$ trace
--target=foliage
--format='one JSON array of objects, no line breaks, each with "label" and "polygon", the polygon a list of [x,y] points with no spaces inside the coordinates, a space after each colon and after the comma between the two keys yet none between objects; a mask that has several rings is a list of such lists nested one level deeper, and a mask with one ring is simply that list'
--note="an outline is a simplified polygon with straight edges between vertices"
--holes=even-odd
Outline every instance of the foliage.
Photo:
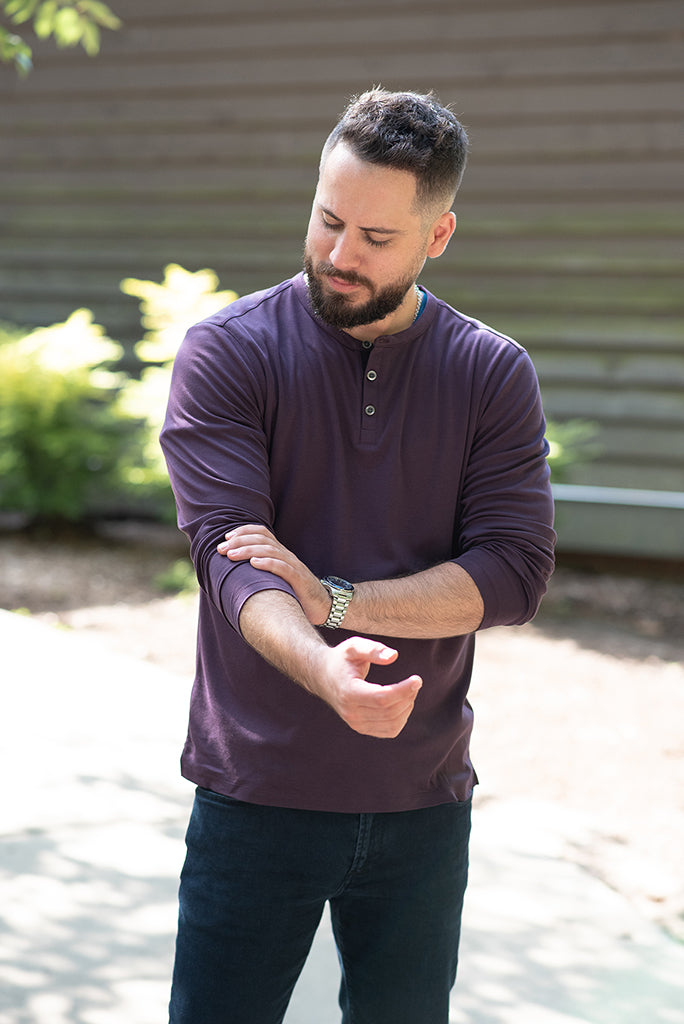
[{"label": "foliage", "polygon": [[[42,39],[53,37],[59,47],[72,47],[81,44],[88,56],[94,56],[99,52],[101,28],[116,30],[121,27],[121,21],[102,0],[0,0],[0,10],[13,26],[24,25],[30,22],[37,37]],[[19,74],[25,76],[32,70],[32,49],[25,39],[4,26],[0,24],[0,61],[14,64]]]},{"label": "foliage", "polygon": [[164,278],[161,284],[151,281],[128,278],[121,282],[121,290],[126,294],[140,298],[141,324],[147,329],[143,339],[136,347],[136,355],[145,363],[167,364],[172,362],[188,327],[211,315],[238,298],[234,291],[217,291],[219,282],[214,270],[206,269],[192,273],[176,264],[168,264],[164,271]]},{"label": "foliage", "polygon": [[138,459],[140,424],[120,407],[121,376],[105,367],[121,355],[121,346],[106,337],[103,328],[94,323],[90,310],[78,310],[64,323],[36,330],[22,338],[6,330],[0,340],[0,510],[20,511],[32,522],[77,522],[95,514],[121,492],[129,466]]},{"label": "foliage", "polygon": [[589,461],[597,455],[596,441],[597,427],[593,422],[575,419],[563,422],[550,421],[547,425],[547,439],[550,449],[548,460],[551,472],[551,478],[554,483],[562,482],[566,478],[568,467]]},{"label": "foliage", "polygon": [[123,399],[126,411],[132,416],[143,418],[147,425],[147,437],[145,443],[146,485],[157,492],[160,502],[166,493],[169,509],[174,507],[164,460],[157,440],[163,423],[170,385],[172,365],[179,346],[188,328],[235,300],[238,295],[232,291],[217,291],[218,279],[213,270],[205,269],[192,273],[173,263],[165,267],[163,283],[129,278],[121,282],[122,292],[140,299],[141,323],[147,330],[143,338],[135,347],[136,355],[145,364],[139,379],[128,382]]},{"label": "foliage", "polygon": [[[194,274],[170,264],[161,283],[128,279],[121,285],[128,294],[139,296],[146,334],[137,347],[145,364],[138,380],[111,369],[122,356],[122,346],[106,337],[89,310],[77,310],[66,322],[26,333],[18,328],[0,324],[0,510],[22,513],[30,522],[82,522],[92,517],[122,513],[172,520],[176,510],[158,440],[168,396],[173,358],[188,326],[236,299],[235,292],[217,290],[218,281],[213,271],[203,270]],[[185,585],[179,567],[173,586]]]},{"label": "foliage", "polygon": [[[173,263],[165,268],[162,283],[129,278],[120,283],[124,293],[139,298],[144,336],[135,349],[143,365],[138,380],[111,369],[122,356],[122,346],[108,338],[89,310],[76,310],[65,323],[27,333],[0,322],[0,510],[21,512],[31,521],[80,523],[91,517],[120,513],[172,520],[176,510],[158,440],[168,397],[173,359],[188,327],[237,299],[236,292],[218,290],[218,279],[211,269],[192,273]],[[548,424],[552,480],[563,480],[569,466],[594,457],[596,427],[582,420]],[[192,583],[192,569],[184,560],[174,564],[157,585],[183,591]]]},{"label": "foliage", "polygon": [[193,564],[190,558],[182,558],[173,562],[167,570],[158,574],[153,581],[156,588],[162,592],[172,594],[195,594],[198,586]]}]

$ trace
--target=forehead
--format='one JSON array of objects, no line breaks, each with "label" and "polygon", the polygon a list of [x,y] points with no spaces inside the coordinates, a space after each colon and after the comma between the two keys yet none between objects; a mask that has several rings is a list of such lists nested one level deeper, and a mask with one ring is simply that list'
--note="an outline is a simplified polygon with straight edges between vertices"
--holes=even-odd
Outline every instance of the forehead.
[{"label": "forehead", "polygon": [[404,229],[415,225],[419,220],[416,201],[416,179],[411,172],[373,164],[359,158],[345,143],[338,143],[327,155],[322,163],[315,201],[343,221],[366,227],[373,225],[397,229]]}]

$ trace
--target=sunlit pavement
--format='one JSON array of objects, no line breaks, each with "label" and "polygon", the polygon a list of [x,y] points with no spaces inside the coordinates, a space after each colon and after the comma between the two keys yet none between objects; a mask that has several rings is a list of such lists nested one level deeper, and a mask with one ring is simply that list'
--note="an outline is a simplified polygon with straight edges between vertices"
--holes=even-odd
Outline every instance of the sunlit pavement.
[{"label": "sunlit pavement", "polygon": [[[183,838],[193,788],[178,777],[178,756],[185,730],[188,694],[187,680],[144,663],[112,655],[98,642],[0,611],[3,689],[0,764],[3,787],[0,839],[0,1022],[7,1024],[165,1024],[175,928],[177,880],[183,858]],[[567,857],[568,841],[582,825],[555,805],[484,801],[476,808],[459,977],[452,1000],[451,1024],[684,1024],[684,948],[643,918],[633,906]],[[335,999],[339,973],[327,919],[321,928],[286,1018],[286,1024],[340,1024]]]}]

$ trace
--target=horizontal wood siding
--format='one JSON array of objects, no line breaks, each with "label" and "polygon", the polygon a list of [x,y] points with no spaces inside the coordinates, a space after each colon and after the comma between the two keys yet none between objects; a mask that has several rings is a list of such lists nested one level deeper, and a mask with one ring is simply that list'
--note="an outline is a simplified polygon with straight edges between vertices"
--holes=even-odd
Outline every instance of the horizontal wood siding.
[{"label": "horizontal wood siding", "polygon": [[[535,358],[550,419],[588,418],[596,424],[596,458],[571,470],[570,482],[684,491],[684,6],[680,0],[508,0],[428,0],[420,5],[402,0],[293,0],[195,0],[111,0],[125,27],[105,35],[98,59],[38,42],[33,73],[24,81],[0,67],[0,319],[39,325],[65,319],[73,309],[87,304],[112,335],[131,345],[140,334],[137,304],[117,287],[126,275],[160,279],[166,263],[215,268],[223,285],[242,293],[269,285],[297,271],[321,145],[348,96],[377,82],[391,88],[434,89],[461,116],[471,135],[472,154],[457,206],[459,227],[445,255],[427,267],[422,280],[448,301],[522,341]],[[565,509],[560,539],[567,546],[609,547],[605,529]],[[661,554],[684,558],[684,525],[677,545],[665,530]],[[638,530],[630,529],[621,543],[639,555]],[[656,518],[639,511],[644,531],[658,533]]]}]

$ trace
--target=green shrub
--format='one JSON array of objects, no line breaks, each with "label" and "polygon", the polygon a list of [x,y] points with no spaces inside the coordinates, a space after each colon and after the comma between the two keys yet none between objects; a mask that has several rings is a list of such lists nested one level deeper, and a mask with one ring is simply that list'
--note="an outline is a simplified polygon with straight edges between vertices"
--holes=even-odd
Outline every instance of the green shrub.
[{"label": "green shrub", "polygon": [[183,558],[175,561],[164,571],[155,576],[153,582],[156,588],[162,592],[170,594],[193,594],[197,592],[198,586],[193,564],[190,558]]},{"label": "green shrub", "polygon": [[90,310],[78,310],[64,323],[34,331],[22,337],[7,327],[0,337],[0,510],[19,512],[30,522],[78,522],[121,504],[121,493],[126,487],[126,474],[140,459],[140,423],[122,408],[120,400],[122,377],[105,367],[120,357],[122,347],[105,337],[104,330],[94,323]]},{"label": "green shrub", "polygon": [[[171,522],[175,517],[175,506],[158,440],[168,397],[173,359],[188,327],[238,298],[233,291],[218,291],[218,279],[211,269],[192,273],[173,263],[165,268],[163,283],[133,279],[121,282],[122,291],[139,298],[144,335],[135,352],[144,365],[138,380],[110,369],[121,357],[122,347],[105,335],[89,310],[76,310],[65,323],[24,334],[20,329],[0,322],[0,510],[21,513],[29,522],[81,522],[98,516],[139,514]],[[575,419],[566,423],[548,423],[552,480],[562,480],[569,466],[594,457],[595,426]],[[177,566],[173,586],[183,582],[184,568]]]},{"label": "green shrub", "polygon": [[13,326],[0,323],[0,510],[20,513],[29,523],[74,523],[109,515],[139,515],[173,522],[176,510],[158,440],[166,406],[173,360],[187,327],[236,299],[235,292],[217,291],[218,278],[210,269],[191,273],[176,265],[167,266],[162,284],[132,279],[122,282],[122,290],[141,299],[142,324],[147,330],[137,349],[144,367],[138,380],[111,369],[122,356],[122,347],[107,337],[89,310],[78,310],[64,323],[26,333]]},{"label": "green shrub", "polygon": [[175,516],[175,507],[164,460],[158,442],[159,433],[163,424],[169,392],[172,367],[178,348],[189,327],[234,301],[238,295],[232,291],[218,291],[218,278],[212,270],[188,271],[175,263],[165,267],[163,283],[129,278],[121,282],[121,290],[140,299],[141,325],[147,329],[142,340],[135,347],[136,356],[144,365],[139,378],[128,381],[123,398],[124,408],[132,416],[144,419],[146,423],[146,434],[144,442],[144,470],[137,473],[138,482],[156,497],[157,504],[165,509],[165,517]]},{"label": "green shrub", "polygon": [[164,281],[160,284],[152,281],[129,278],[122,280],[120,287],[124,293],[140,299],[141,321],[146,333],[136,347],[136,355],[144,363],[170,365],[188,328],[234,301],[239,296],[233,291],[217,291],[219,281],[214,271],[209,269],[192,272],[188,271],[176,264],[168,264],[164,270]]}]

